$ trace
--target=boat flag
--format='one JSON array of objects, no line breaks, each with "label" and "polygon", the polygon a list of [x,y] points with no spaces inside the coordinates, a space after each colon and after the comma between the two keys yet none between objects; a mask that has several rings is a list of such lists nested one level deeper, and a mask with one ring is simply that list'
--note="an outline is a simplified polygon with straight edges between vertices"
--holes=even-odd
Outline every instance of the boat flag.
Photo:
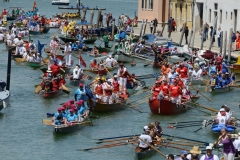
[{"label": "boat flag", "polygon": [[[81,66],[81,68],[86,68],[87,65],[86,64],[81,55],[79,56],[79,64]],[[82,67],[83,66],[83,67]]]},{"label": "boat flag", "polygon": [[38,54],[39,52],[41,56],[42,53],[41,52],[44,46],[44,44],[41,44],[39,40],[38,41]]}]

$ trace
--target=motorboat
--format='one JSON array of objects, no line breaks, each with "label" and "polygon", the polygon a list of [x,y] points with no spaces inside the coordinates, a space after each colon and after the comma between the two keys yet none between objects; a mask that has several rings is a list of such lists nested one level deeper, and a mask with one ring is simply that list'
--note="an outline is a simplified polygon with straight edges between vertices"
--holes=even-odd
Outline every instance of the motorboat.
[{"label": "motorboat", "polygon": [[70,4],[70,0],[52,0],[52,5],[69,5]]}]

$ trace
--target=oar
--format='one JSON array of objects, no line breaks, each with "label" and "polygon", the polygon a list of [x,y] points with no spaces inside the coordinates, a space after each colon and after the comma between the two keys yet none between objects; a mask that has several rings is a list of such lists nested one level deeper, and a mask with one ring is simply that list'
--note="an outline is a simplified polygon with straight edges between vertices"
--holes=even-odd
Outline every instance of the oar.
[{"label": "oar", "polygon": [[176,122],[170,122],[167,124],[173,124],[186,123],[199,122],[204,122],[201,120],[197,121],[188,121]]},{"label": "oar", "polygon": [[156,151],[165,158],[167,158],[164,156],[166,155],[161,152],[156,148],[152,145],[141,138],[139,137],[140,140],[145,143],[150,147]]},{"label": "oar", "polygon": [[213,115],[211,113],[204,111],[201,110],[195,107],[189,106],[191,105],[183,104],[184,105],[190,108],[195,109],[201,112],[206,113],[210,115]]},{"label": "oar", "polygon": [[209,143],[207,142],[196,140],[191,139],[182,137],[176,136],[165,134],[161,134],[161,135],[170,137],[175,138],[182,139],[190,141],[202,143],[207,144]]},{"label": "oar", "polygon": [[136,100],[132,101],[131,101],[126,105],[132,104],[130,103],[134,103],[138,101],[149,97],[150,95],[151,97],[151,93],[147,95]]},{"label": "oar", "polygon": [[121,141],[125,141],[123,140],[127,141],[125,140],[131,140],[137,137],[129,137],[127,138],[123,138],[112,140],[105,140],[97,142],[96,143],[96,144],[105,143],[112,142]]},{"label": "oar", "polygon": [[219,111],[217,110],[215,110],[215,109],[204,106],[202,106],[196,103],[192,102],[189,102],[195,105],[203,108],[213,112],[216,113]]},{"label": "oar", "polygon": [[208,90],[208,86],[210,81],[209,78],[206,82],[205,92],[209,91]]},{"label": "oar", "polygon": [[[43,119],[42,122],[43,124],[48,125],[52,125],[52,123],[53,123],[51,119]],[[85,121],[83,122],[76,122],[73,124],[92,124],[92,121]]]},{"label": "oar", "polygon": [[37,94],[38,94],[42,88],[41,89],[41,84],[40,84],[36,87],[35,92]]},{"label": "oar", "polygon": [[[166,147],[173,148],[183,150],[189,151],[189,149],[182,148],[174,146],[168,146]],[[164,146],[165,148],[165,145],[163,144],[159,144],[160,146]]]},{"label": "oar", "polygon": [[[210,124],[214,122],[215,121],[210,122],[212,121],[207,121],[207,123],[205,125],[194,131],[195,133],[202,129],[204,127],[206,127]],[[208,123],[209,122],[211,123]]]},{"label": "oar", "polygon": [[192,86],[189,86],[196,91],[198,93],[199,93],[210,102],[212,101],[208,98],[198,90],[196,89]]},{"label": "oar", "polygon": [[152,61],[152,62],[148,64],[144,64],[144,67],[146,67],[154,63],[154,61]]},{"label": "oar", "polygon": [[185,125],[181,126],[169,126],[166,128],[173,128],[171,129],[181,128],[185,128],[195,126],[199,126],[203,124],[196,124],[194,125],[187,125],[183,126]]},{"label": "oar", "polygon": [[[200,122],[195,122],[191,123],[180,123],[173,125],[171,125],[175,127],[178,126],[183,126],[194,125],[198,124],[202,125],[204,123]],[[170,127],[171,127],[171,126],[167,126]]]},{"label": "oar", "polygon": [[99,141],[113,139],[117,139],[122,138],[131,137],[140,136],[140,134],[136,134],[134,135],[123,136],[113,137],[106,138],[98,139],[93,139],[95,140],[99,140]]},{"label": "oar", "polygon": [[69,94],[70,94],[70,90],[64,85],[62,85],[61,88],[64,93]]}]

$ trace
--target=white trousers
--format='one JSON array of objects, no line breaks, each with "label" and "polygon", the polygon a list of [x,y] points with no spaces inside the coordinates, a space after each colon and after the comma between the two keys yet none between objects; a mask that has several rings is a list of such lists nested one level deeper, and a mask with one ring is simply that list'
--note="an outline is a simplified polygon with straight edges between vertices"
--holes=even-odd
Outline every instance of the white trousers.
[{"label": "white trousers", "polygon": [[224,160],[234,160],[234,158],[235,154],[231,153],[228,154],[224,153]]},{"label": "white trousers", "polygon": [[106,103],[112,104],[113,102],[112,95],[110,96],[103,96],[103,102]]},{"label": "white trousers", "polygon": [[125,93],[126,90],[127,78],[124,78],[120,77],[119,83],[120,87],[120,91],[123,92],[124,91]]},{"label": "white trousers", "polygon": [[22,47],[16,46],[16,51],[15,55],[17,55],[20,51]]},{"label": "white trousers", "polygon": [[67,66],[71,66],[71,54],[66,54],[66,64]]}]

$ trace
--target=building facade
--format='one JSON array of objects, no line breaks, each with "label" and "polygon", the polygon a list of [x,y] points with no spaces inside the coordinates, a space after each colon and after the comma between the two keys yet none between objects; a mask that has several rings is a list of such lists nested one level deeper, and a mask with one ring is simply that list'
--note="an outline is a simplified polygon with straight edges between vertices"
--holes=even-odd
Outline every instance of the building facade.
[{"label": "building facade", "polygon": [[138,0],[138,20],[141,21],[144,19],[148,19],[148,22],[156,18],[157,18],[158,22],[161,23],[168,22],[169,14],[169,0]]},{"label": "building facade", "polygon": [[177,28],[181,28],[185,22],[187,22],[186,23],[190,30],[191,29],[193,28],[193,19],[194,5],[193,1],[195,0],[171,0],[170,3],[170,16],[175,19],[177,26]]},{"label": "building facade", "polygon": [[221,27],[220,28],[224,31],[228,31],[229,33],[230,28],[233,28],[234,33],[235,32],[240,30],[240,1],[238,0],[196,0],[194,15],[195,15],[195,21],[196,29],[197,29],[203,26],[201,25],[206,22],[211,26],[215,25],[214,24],[215,18],[217,15],[217,28]]}]

